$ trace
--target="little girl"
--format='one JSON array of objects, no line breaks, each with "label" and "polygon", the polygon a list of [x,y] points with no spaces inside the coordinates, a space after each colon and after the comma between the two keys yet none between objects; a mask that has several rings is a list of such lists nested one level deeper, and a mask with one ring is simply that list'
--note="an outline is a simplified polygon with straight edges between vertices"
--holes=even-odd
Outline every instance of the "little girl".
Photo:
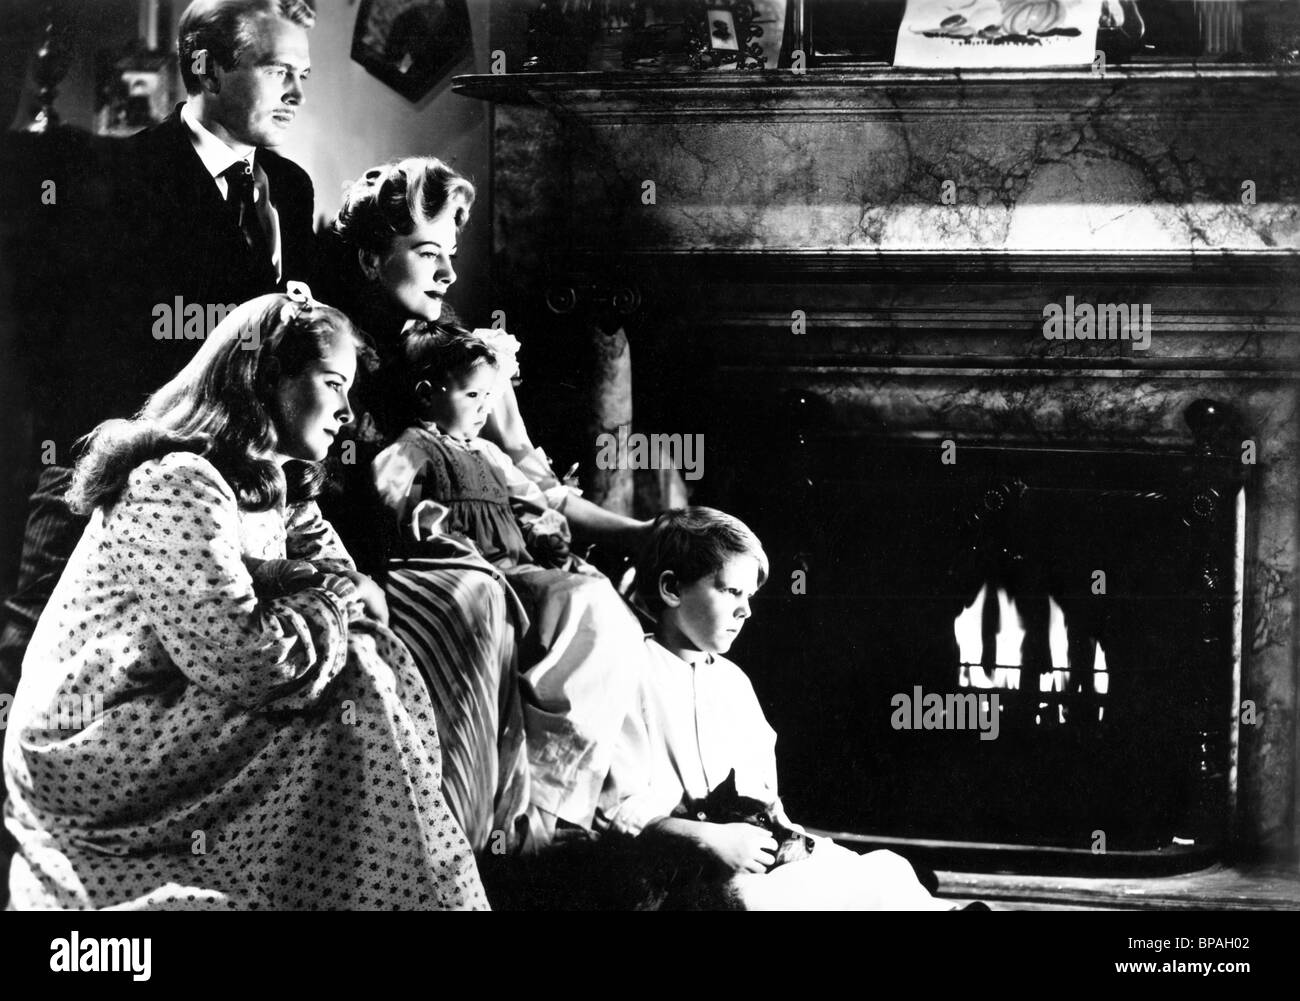
[{"label": "little girl", "polygon": [[[407,426],[393,416],[387,389],[365,400],[373,419],[358,418],[357,441],[349,443],[359,463],[338,467],[346,488],[329,500],[343,535],[385,579],[395,630],[407,644],[433,692],[442,740],[444,791],[476,851],[501,848],[500,831],[515,845],[515,825],[529,802],[529,765],[524,745],[517,670],[520,653],[511,619],[513,592],[483,570],[500,575],[490,564],[440,556],[388,561],[389,556],[410,556],[409,547],[374,545],[374,508],[381,506],[370,473],[371,458]],[[326,235],[326,254],[343,309],[372,336],[391,375],[401,383],[405,334],[424,325],[459,329],[446,298],[457,278],[453,262],[476,195],[471,182],[434,157],[414,156],[373,167],[347,189],[337,220]],[[527,478],[545,493],[549,507],[563,505],[567,520],[553,512],[530,515],[554,527],[570,521],[595,541],[634,550],[649,524],[605,511],[579,497],[556,477],[543,453],[531,444],[502,356],[495,404],[482,432],[510,456],[515,470],[501,469],[513,485]],[[555,749],[537,752],[567,762],[606,740],[605,729],[583,707],[591,696],[599,699],[608,682],[587,673],[547,669],[535,650],[522,653],[536,661],[531,716],[534,748],[544,728],[555,732]],[[532,768],[542,777],[537,793],[553,814],[560,796],[546,794],[553,765]],[[560,549],[557,560],[565,558],[560,534],[544,536]],[[567,811],[572,818],[589,812],[581,802]],[[571,741],[566,715],[583,735]],[[589,588],[581,592],[606,602],[609,596]]]},{"label": "little girl", "polygon": [[638,595],[658,620],[653,636],[645,640],[650,654],[634,711],[629,715],[600,803],[598,825],[606,831],[635,837],[646,832],[677,841],[684,856],[708,859],[729,875],[745,909],[862,909],[950,910],[955,905],[929,896],[904,858],[884,850],[859,856],[827,839],[817,838],[810,857],[772,868],[778,844],[766,829],[747,823],[718,822],[695,814],[696,806],[733,774],[737,793],[768,805],[780,826],[800,831],[786,816],[777,792],[776,738],[743,671],[724,657],[750,615],[750,600],[767,576],[768,561],[756,536],[739,520],[707,507],[669,511],[657,518],[636,572]]},{"label": "little girl", "polygon": [[[322,238],[323,271],[330,281],[326,298],[347,313],[374,341],[384,363],[400,358],[403,335],[417,323],[434,323],[454,328],[460,324],[445,297],[458,278],[454,266],[461,231],[467,223],[477,194],[471,182],[435,157],[411,156],[370,168],[347,188],[340,211]],[[503,448],[523,473],[547,489],[560,485],[544,453],[533,445],[518,406],[512,383],[503,377],[483,433]],[[377,427],[359,429],[358,434],[377,436],[402,430],[386,425],[386,399],[373,393],[364,403]],[[493,336],[514,341],[501,330]]]},{"label": "little girl", "polygon": [[[4,771],[9,794],[7,826],[19,844],[9,877],[14,907],[45,909],[382,909],[483,908],[486,904],[473,853],[441,795],[438,737],[428,696],[407,651],[387,627],[383,593],[359,572],[314,504],[287,499],[286,472],[319,463],[352,415],[348,400],[361,341],[348,319],[291,282],[291,295],[266,295],[237,307],[212,331],[186,368],[153,395],[136,419],[100,425],[76,468],[69,504],[92,518],[32,636],[4,744]],[[91,712],[59,713],[70,704]]]},{"label": "little girl", "polygon": [[399,550],[411,557],[432,552],[456,539],[501,572],[531,621],[523,635],[520,653],[530,784],[530,828],[536,848],[553,839],[559,821],[589,829],[620,724],[627,711],[644,649],[636,619],[604,577],[567,553],[567,512],[585,516],[590,503],[564,492],[546,493],[520,472],[500,449],[478,436],[494,406],[499,362],[493,347],[475,335],[425,328],[407,333],[400,361],[388,367],[385,382],[391,405],[409,421],[406,430],[372,463],[377,491],[392,514]]},{"label": "little girl", "polygon": [[[454,264],[462,228],[467,224],[476,194],[471,182],[434,157],[408,157],[370,169],[349,188],[327,241],[326,258],[331,258],[344,308],[375,340],[381,359],[390,371],[398,373],[409,355],[404,342],[411,331],[444,329],[464,333],[445,300],[458,278]],[[614,514],[582,498],[555,476],[543,452],[532,444],[517,403],[510,377],[518,371],[511,349],[518,343],[503,332],[480,329],[473,332],[494,347],[501,372],[492,382],[492,405],[485,408],[478,430],[499,445],[515,467],[511,482],[525,476],[547,492],[549,506],[563,505],[569,521],[587,535],[633,551],[643,541],[649,523]],[[369,399],[381,434],[396,435],[406,426],[401,413],[393,413],[387,384]]]}]

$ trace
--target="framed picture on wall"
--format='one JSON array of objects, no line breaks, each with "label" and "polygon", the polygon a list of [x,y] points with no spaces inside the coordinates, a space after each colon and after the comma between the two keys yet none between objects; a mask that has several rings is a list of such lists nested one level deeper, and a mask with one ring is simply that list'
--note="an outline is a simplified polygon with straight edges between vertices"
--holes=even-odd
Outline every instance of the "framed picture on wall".
[{"label": "framed picture on wall", "polygon": [[738,41],[734,17],[731,11],[720,7],[711,7],[706,9],[705,14],[708,21],[709,31],[708,41],[710,49],[721,52],[738,52],[740,48]]},{"label": "framed picture on wall", "polygon": [[379,79],[412,102],[420,101],[471,49],[471,28],[466,0],[361,0],[353,37],[351,57]]},{"label": "framed picture on wall", "polygon": [[114,53],[102,51],[96,54],[96,107],[95,130],[98,135],[127,136],[162,121],[169,114],[177,99],[175,59],[164,53],[151,53],[139,50],[117,59]]}]

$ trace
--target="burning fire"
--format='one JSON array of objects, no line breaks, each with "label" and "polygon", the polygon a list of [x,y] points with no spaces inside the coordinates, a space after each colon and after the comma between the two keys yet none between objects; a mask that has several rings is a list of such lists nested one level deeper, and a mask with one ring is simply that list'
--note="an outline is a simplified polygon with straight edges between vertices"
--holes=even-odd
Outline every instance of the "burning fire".
[{"label": "burning fire", "polygon": [[[954,621],[954,632],[960,655],[960,687],[1019,690],[1021,686],[1022,653],[1027,633],[1014,601],[1004,589],[998,588],[992,593],[986,583],[972,602]],[[1064,611],[1049,595],[1048,646],[1051,658],[1051,670],[1039,674],[1039,690],[1044,693],[1065,692],[1072,670],[1089,672],[1092,676],[1091,684],[1097,695],[1105,695],[1108,689],[1107,667],[1104,650],[1098,642],[1085,644],[1094,651],[1092,663],[1071,665],[1069,654],[1069,640]],[[985,618],[996,624],[996,633],[985,635]],[[985,615],[986,602],[996,602],[996,614]],[[1058,702],[1057,708],[1061,722],[1065,719],[1065,707]],[[1048,709],[1048,702],[1040,703],[1040,712]]]}]

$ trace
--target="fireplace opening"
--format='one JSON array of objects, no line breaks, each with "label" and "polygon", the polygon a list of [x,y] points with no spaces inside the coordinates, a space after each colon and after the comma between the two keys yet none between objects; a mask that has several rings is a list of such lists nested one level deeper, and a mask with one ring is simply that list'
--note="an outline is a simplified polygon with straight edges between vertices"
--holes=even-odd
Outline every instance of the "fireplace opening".
[{"label": "fireplace opening", "polygon": [[724,451],[714,468],[733,470],[701,501],[743,512],[768,547],[773,573],[733,654],[750,675],[778,733],[783,795],[794,818],[866,845],[912,845],[946,868],[1001,866],[1039,871],[1154,872],[1196,867],[1221,853],[1229,825],[1239,663],[1240,555],[1245,523],[1244,476],[1241,460],[1199,449],[1131,449],[1108,444],[1079,448],[961,443],[953,465],[941,462],[941,439],[901,442],[858,433],[796,433],[786,424],[771,435],[709,439]]}]

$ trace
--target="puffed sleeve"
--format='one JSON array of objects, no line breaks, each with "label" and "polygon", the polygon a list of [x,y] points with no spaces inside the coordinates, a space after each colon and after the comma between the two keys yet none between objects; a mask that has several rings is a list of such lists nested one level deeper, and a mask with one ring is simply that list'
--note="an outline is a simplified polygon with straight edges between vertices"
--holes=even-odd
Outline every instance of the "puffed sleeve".
[{"label": "puffed sleeve", "polygon": [[113,539],[110,551],[121,575],[137,595],[158,640],[176,667],[197,685],[246,708],[264,707],[275,700],[282,709],[311,703],[342,668],[346,660],[348,612],[342,601],[326,590],[312,587],[288,596],[259,600],[241,555],[237,501],[229,485],[205,458],[180,451],[133,470],[121,499],[106,513],[105,524]]},{"label": "puffed sleeve", "polygon": [[413,443],[400,439],[379,453],[373,461],[372,468],[376,490],[380,499],[396,518],[399,524],[405,524],[417,499],[412,497],[412,488],[421,469],[428,460],[427,454]]}]

